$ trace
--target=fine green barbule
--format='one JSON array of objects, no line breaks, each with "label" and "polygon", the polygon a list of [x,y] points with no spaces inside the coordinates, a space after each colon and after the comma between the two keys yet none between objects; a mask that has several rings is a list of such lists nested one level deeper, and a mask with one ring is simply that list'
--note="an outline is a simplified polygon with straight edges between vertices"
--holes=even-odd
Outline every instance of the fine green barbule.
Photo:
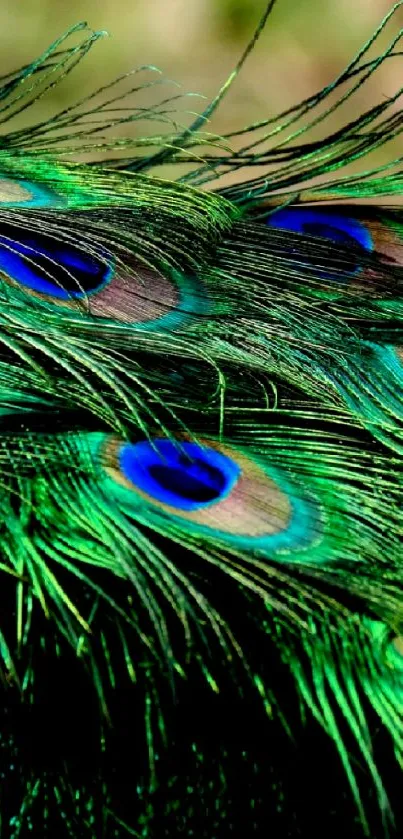
[{"label": "fine green barbule", "polygon": [[[403,3],[393,5],[371,39],[331,85],[276,118],[265,117],[231,135],[215,137],[209,122],[254,46],[275,4],[271,2],[238,64],[213,101],[183,129],[176,92],[151,108],[137,107],[132,94],[148,85],[133,72],[103,89],[41,123],[3,133],[0,139],[0,511],[0,835],[12,839],[104,839],[186,837],[197,839],[310,837],[317,834],[385,839],[402,833],[403,697],[403,556],[401,519],[403,502],[403,267],[403,213],[393,201],[402,195],[401,159],[371,169],[367,156],[401,134],[403,122],[396,91],[346,125],[339,110],[389,58],[401,62],[398,36],[374,59],[372,50]],[[80,24],[56,41],[39,59],[1,80],[3,122],[29,107],[77,64],[101,35]],[[147,136],[122,137],[122,125],[149,121]],[[325,137],[311,140],[310,129],[322,125]],[[362,172],[347,169],[362,158]]]}]

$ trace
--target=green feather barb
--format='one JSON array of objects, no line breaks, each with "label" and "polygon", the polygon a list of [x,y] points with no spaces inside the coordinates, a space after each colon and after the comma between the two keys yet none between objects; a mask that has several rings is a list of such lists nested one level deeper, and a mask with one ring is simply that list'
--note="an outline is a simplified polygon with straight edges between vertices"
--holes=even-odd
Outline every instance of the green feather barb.
[{"label": "green feather barb", "polygon": [[[380,206],[402,194],[402,159],[370,169],[366,156],[402,134],[401,89],[330,133],[326,126],[387,61],[400,61],[400,31],[376,58],[370,53],[403,3],[393,6],[369,41],[332,84],[286,112],[218,138],[210,130],[210,120],[251,52],[275,4],[271,2],[233,73],[190,126],[175,117],[183,95],[164,91],[157,106],[137,109],[134,93],[161,82],[154,67],[139,68],[50,118],[18,131],[7,124],[67,75],[102,35],[79,23],[36,60],[1,80],[0,99],[0,259],[0,568],[2,575],[0,634],[0,773],[8,791],[0,805],[0,820],[9,837],[145,837],[310,836],[331,818],[350,835],[385,836],[398,829],[403,739],[402,649],[403,355],[403,214],[398,206]],[[322,139],[310,139],[310,129],[324,130]],[[362,173],[347,169],[362,160]],[[242,182],[251,166],[256,175]]]}]

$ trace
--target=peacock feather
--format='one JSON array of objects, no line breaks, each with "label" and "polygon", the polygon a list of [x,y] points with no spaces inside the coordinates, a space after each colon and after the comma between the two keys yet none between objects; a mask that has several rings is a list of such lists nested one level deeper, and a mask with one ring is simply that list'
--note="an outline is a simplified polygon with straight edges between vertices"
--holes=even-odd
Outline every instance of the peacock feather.
[{"label": "peacock feather", "polygon": [[[7,125],[68,74],[101,36],[81,24],[68,31],[37,60],[0,80],[0,201],[0,475],[1,591],[0,833],[6,837],[145,837],[299,837],[319,832],[377,837],[400,835],[403,752],[403,563],[401,518],[403,498],[403,216],[396,200],[403,192],[401,157],[371,168],[367,155],[402,135],[401,88],[346,124],[338,112],[388,60],[400,61],[403,30],[373,59],[371,50],[403,3],[396,2],[371,38],[335,82],[284,113],[218,138],[208,124],[257,41],[275,3],[271,1],[237,67],[215,98],[188,126],[178,128],[176,92],[149,109],[133,106],[133,94],[154,83],[139,81],[140,68],[43,122],[11,131]],[[121,139],[121,126],[147,122],[151,132]],[[334,114],[340,117],[338,131],[325,128]]]}]

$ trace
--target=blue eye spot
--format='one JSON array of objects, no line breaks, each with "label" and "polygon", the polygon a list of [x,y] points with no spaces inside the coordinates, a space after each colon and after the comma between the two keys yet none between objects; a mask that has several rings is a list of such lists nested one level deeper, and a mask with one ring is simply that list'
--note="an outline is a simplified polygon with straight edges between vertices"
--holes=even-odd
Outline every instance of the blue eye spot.
[{"label": "blue eye spot", "polygon": [[8,224],[0,224],[0,269],[13,280],[31,290],[60,299],[81,298],[98,290],[108,282],[112,273],[111,267],[94,254],[90,254],[77,246],[38,232],[33,232]]},{"label": "blue eye spot", "polygon": [[[287,208],[276,211],[267,218],[266,222],[267,226],[325,239],[334,245],[338,245],[355,248],[356,253],[351,256],[351,264],[347,268],[346,274],[354,273],[361,267],[357,263],[357,248],[369,252],[373,250],[373,243],[371,234],[365,225],[356,219],[340,213],[313,209],[297,208]],[[335,260],[333,273],[320,273],[321,277],[331,278],[335,279],[340,270],[341,264],[337,265]],[[298,261],[309,264],[310,260],[306,248],[298,256]]]},{"label": "blue eye spot", "polygon": [[212,448],[205,447],[198,444],[185,441],[175,444],[169,440],[157,439],[152,442],[142,441],[135,444],[126,444],[121,447],[119,458],[119,467],[125,478],[141,491],[158,501],[181,510],[192,511],[219,502],[228,496],[239,478],[241,471],[237,464],[228,457]]}]

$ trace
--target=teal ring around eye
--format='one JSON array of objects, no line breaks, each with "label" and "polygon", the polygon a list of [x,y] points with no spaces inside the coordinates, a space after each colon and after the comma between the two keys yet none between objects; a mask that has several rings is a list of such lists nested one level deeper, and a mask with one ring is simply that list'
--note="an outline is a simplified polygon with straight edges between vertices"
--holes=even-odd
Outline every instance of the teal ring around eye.
[{"label": "teal ring around eye", "polygon": [[[37,184],[31,181],[19,179],[14,180],[6,175],[2,176],[0,172],[0,208],[19,208],[23,209],[28,208],[42,208],[66,206],[68,202],[65,196],[59,194],[49,187]],[[1,199],[1,184],[3,180],[12,183],[29,193],[31,197],[26,199],[4,200]]]}]

